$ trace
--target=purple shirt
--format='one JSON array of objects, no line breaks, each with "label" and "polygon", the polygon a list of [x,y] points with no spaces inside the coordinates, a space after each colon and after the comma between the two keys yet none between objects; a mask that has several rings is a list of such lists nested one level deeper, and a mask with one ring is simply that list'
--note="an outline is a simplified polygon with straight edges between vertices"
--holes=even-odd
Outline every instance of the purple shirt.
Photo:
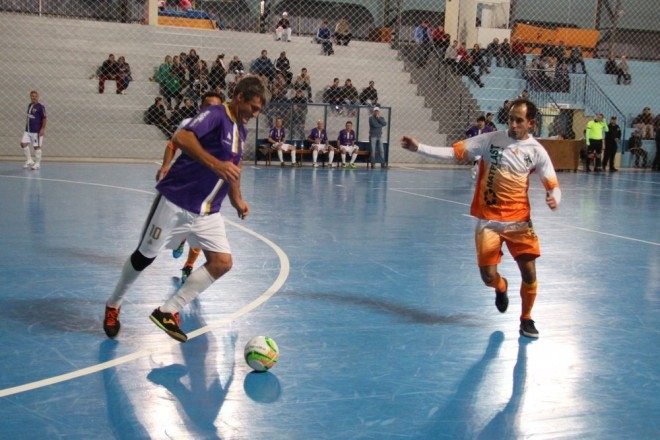
[{"label": "purple shirt", "polygon": [[269,133],[269,137],[277,142],[282,142],[284,141],[286,137],[284,128],[282,128],[272,127]]},{"label": "purple shirt", "polygon": [[496,131],[491,128],[492,127],[486,126],[483,129],[479,130],[478,126],[474,125],[469,128],[466,132],[466,137],[469,138],[477,136],[480,134]]},{"label": "purple shirt", "polygon": [[316,127],[312,129],[309,137],[311,140],[320,139],[320,144],[324,144],[323,145],[327,144],[328,139],[326,130],[324,129],[320,130]]},{"label": "purple shirt", "polygon": [[46,119],[46,111],[44,106],[40,103],[35,104],[29,103],[27,111],[27,117],[26,126],[25,130],[30,133],[38,133],[41,129],[43,124],[43,120]]},{"label": "purple shirt", "polygon": [[[229,191],[229,184],[218,176],[208,168],[186,154],[182,152],[164,178],[158,182],[156,189],[171,202],[184,209],[197,214],[210,214],[219,212],[222,202]],[[236,123],[229,114],[227,104],[208,107],[191,120],[182,130],[191,131],[197,138],[204,149],[221,161],[231,161],[238,166],[242,156],[244,145],[247,135],[247,128],[243,125]]]},{"label": "purple shirt", "polygon": [[348,131],[344,129],[340,131],[339,136],[339,145],[342,146],[350,146],[354,145],[356,139],[355,136],[355,132],[354,130]]}]

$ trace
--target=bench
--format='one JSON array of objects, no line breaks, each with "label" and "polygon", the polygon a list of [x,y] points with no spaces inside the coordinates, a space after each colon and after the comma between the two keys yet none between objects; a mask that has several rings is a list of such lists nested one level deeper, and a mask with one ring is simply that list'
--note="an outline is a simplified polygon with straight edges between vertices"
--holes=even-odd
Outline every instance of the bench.
[{"label": "bench", "polygon": [[[255,155],[255,165],[257,165],[259,160],[263,160],[266,166],[270,166],[274,155],[276,156],[276,152],[264,138],[258,142],[257,152]],[[300,146],[304,144],[304,148],[296,148],[296,165],[301,168],[308,157],[307,162],[309,162],[312,155],[311,144],[308,140],[303,141],[297,140],[286,140],[287,143]],[[358,156],[355,163],[366,163],[368,169],[370,166],[370,145],[368,141],[357,141],[359,147]],[[326,165],[327,154],[319,154],[319,162],[324,168]],[[336,150],[334,162],[338,164],[342,162],[341,161]],[[336,141],[330,141],[328,142],[336,148]],[[284,155],[290,155],[290,152],[285,152]]]}]

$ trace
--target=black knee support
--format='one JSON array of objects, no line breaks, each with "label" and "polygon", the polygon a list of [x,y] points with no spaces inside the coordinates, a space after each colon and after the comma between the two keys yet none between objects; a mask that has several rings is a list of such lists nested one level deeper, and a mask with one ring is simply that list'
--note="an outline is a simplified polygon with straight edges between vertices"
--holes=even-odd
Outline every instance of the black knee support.
[{"label": "black knee support", "polygon": [[131,263],[133,267],[136,271],[142,271],[152,263],[156,258],[147,258],[137,250],[131,255]]}]

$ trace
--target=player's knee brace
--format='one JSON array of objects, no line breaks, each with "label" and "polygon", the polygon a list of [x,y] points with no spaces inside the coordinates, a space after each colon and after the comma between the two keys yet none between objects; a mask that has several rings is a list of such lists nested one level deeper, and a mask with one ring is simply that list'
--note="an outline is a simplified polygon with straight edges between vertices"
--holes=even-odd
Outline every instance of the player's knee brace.
[{"label": "player's knee brace", "polygon": [[138,249],[131,255],[131,263],[133,267],[136,271],[142,271],[152,263],[156,257],[150,258],[145,257]]}]

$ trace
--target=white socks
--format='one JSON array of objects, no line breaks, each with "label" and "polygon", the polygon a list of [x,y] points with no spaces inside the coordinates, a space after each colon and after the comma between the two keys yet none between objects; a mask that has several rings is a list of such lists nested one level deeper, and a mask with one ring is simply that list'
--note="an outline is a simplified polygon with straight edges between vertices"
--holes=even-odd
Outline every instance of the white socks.
[{"label": "white socks", "polygon": [[201,293],[214,283],[215,279],[210,275],[204,266],[202,266],[193,271],[184,284],[164,305],[160,307],[161,312],[166,313],[178,313],[184,306],[192,301]]},{"label": "white socks", "polygon": [[124,264],[119,280],[114,291],[106,303],[109,307],[118,308],[122,305],[123,298],[129,288],[139,276],[141,272],[135,270],[132,265],[130,256]]}]

